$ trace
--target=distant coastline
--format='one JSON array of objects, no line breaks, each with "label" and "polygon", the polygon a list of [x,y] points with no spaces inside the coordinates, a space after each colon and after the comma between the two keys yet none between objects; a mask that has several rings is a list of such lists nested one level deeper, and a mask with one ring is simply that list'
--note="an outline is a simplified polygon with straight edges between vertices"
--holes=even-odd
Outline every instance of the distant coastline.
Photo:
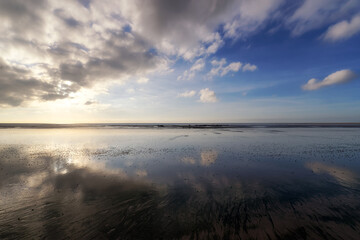
[{"label": "distant coastline", "polygon": [[360,128],[360,123],[130,123],[90,123],[68,124],[54,124],[32,123],[0,123],[0,129],[14,128],[35,129],[45,129],[68,128],[125,128],[167,128],[182,129],[186,128],[195,129],[213,129],[236,128]]}]

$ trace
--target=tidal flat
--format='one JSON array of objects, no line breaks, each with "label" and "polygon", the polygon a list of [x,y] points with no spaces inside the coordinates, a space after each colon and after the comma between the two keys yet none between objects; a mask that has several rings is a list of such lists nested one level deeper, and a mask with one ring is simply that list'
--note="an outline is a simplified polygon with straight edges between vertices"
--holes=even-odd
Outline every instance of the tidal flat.
[{"label": "tidal flat", "polygon": [[360,239],[360,128],[330,127],[256,127],[200,128],[138,127],[6,128],[0,129],[0,239],[348,239]]}]

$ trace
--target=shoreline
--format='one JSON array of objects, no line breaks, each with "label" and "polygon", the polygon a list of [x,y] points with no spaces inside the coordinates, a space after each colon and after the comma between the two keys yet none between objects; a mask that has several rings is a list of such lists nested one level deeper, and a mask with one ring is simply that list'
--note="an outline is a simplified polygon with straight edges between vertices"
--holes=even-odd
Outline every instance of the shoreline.
[{"label": "shoreline", "polygon": [[31,129],[45,129],[68,128],[117,128],[121,129],[124,128],[128,129],[135,128],[148,128],[185,129],[220,129],[233,128],[237,129],[246,128],[360,128],[360,123],[225,123],[221,124],[209,123],[165,123],[140,123],[136,124],[118,123],[95,123],[63,124],[54,124],[32,123],[0,123],[0,129],[16,128]]}]

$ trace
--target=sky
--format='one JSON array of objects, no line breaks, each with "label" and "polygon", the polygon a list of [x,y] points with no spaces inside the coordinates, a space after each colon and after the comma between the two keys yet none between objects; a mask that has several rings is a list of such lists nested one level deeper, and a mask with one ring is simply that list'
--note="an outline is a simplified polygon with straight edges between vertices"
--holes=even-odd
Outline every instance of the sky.
[{"label": "sky", "polygon": [[73,123],[109,122],[114,123],[225,123],[260,122],[360,122],[360,0],[301,0],[297,1],[275,0],[98,0],[0,0],[0,122]]}]

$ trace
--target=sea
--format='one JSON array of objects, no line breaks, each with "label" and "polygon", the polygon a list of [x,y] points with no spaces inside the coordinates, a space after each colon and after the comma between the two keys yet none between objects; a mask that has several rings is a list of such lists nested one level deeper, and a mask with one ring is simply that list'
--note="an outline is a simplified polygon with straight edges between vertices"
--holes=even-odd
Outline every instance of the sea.
[{"label": "sea", "polygon": [[322,123],[190,124],[161,124],[0,124],[0,239],[316,239],[360,239],[360,123]]}]

